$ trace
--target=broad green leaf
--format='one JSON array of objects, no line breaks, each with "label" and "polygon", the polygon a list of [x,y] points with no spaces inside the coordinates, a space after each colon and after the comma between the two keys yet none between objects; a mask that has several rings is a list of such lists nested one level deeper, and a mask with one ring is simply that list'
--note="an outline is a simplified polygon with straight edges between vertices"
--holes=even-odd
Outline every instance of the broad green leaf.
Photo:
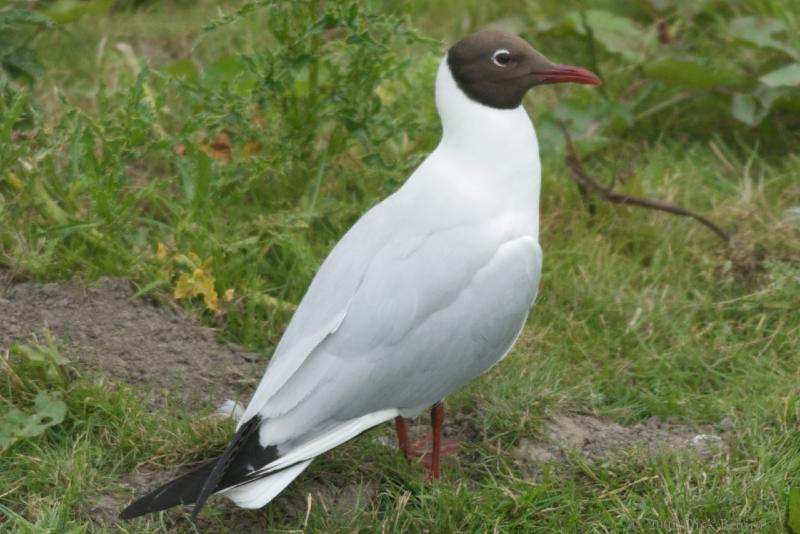
[{"label": "broad green leaf", "polygon": [[783,67],[766,74],[760,78],[760,81],[767,86],[772,87],[800,87],[800,63],[795,63]]},{"label": "broad green leaf", "polygon": [[60,399],[49,394],[45,391],[40,391],[36,396],[34,402],[34,413],[28,414],[12,406],[4,416],[0,417],[0,453],[21,439],[39,436],[49,428],[62,422],[67,412],[66,404]]},{"label": "broad green leaf", "polygon": [[67,358],[62,355],[54,344],[46,344],[35,343],[30,345],[26,344],[22,344],[12,345],[10,350],[13,354],[21,356],[42,370],[49,381],[57,383],[62,383],[65,378],[61,367],[71,362]]},{"label": "broad green leaf", "polygon": [[0,417],[0,452],[7,449],[19,439],[18,435],[19,429],[24,427],[29,416],[16,408],[12,407],[8,408],[4,407],[7,411],[4,416]]},{"label": "broad green leaf", "polygon": [[750,126],[754,126],[760,123],[764,116],[758,111],[758,104],[754,96],[747,94],[735,94],[732,100],[732,106],[731,113],[736,119]]},{"label": "broad green leaf", "polygon": [[17,48],[3,58],[3,63],[6,69],[13,69],[10,73],[14,76],[20,76],[25,78],[28,83],[33,83],[38,77],[42,75],[44,69],[38,58],[36,51],[30,48]]},{"label": "broad green leaf", "polygon": [[0,12],[0,29],[15,28],[21,24],[25,24],[43,26],[51,28],[56,26],[55,22],[50,17],[25,9],[14,9],[6,11]]},{"label": "broad green leaf", "polygon": [[[619,54],[629,61],[640,61],[654,41],[655,35],[645,31],[629,19],[621,17],[609,12],[600,10],[589,10],[584,13],[586,25],[588,25],[596,41],[608,51],[614,53]],[[584,20],[580,12],[572,12],[565,20],[565,25],[570,29],[580,35],[587,35],[587,29],[584,24]]]},{"label": "broad green leaf", "polygon": [[537,131],[540,140],[542,153],[547,153],[553,158],[565,151],[562,126],[566,128],[580,152],[585,155],[589,154],[608,146],[613,138],[609,133],[628,129],[634,123],[630,111],[622,102],[601,102],[593,98],[573,98],[561,100],[561,101],[537,121]]},{"label": "broad green leaf", "polygon": [[45,391],[40,391],[36,396],[34,402],[34,415],[25,426],[22,430],[22,436],[27,437],[33,437],[42,434],[46,429],[62,422],[66,414],[67,409],[66,405],[60,398],[52,396]]},{"label": "broad green leaf", "polygon": [[731,110],[733,117],[742,122],[751,126],[755,126],[762,122],[765,117],[770,113],[775,105],[780,102],[782,98],[787,96],[791,91],[785,87],[777,88],[772,88],[764,86],[760,86],[754,92],[747,94],[737,94],[733,97]]},{"label": "broad green leaf", "polygon": [[691,88],[704,89],[723,86],[735,86],[743,81],[736,72],[717,65],[703,64],[698,58],[666,56],[654,60],[644,65],[644,71],[648,77],[672,84]]},{"label": "broad green leaf", "polygon": [[751,17],[740,17],[732,20],[729,29],[730,34],[736,39],[758,47],[776,49],[788,54],[794,58],[800,60],[800,50],[794,49],[782,41],[776,38],[775,35],[786,31],[786,27],[783,21],[771,18]]},{"label": "broad green leaf", "polygon": [[70,363],[70,360],[62,355],[56,348],[51,346],[40,344],[29,345],[25,344],[18,344],[11,347],[10,352],[22,356],[32,362],[42,363],[47,365],[56,366],[62,366]]}]

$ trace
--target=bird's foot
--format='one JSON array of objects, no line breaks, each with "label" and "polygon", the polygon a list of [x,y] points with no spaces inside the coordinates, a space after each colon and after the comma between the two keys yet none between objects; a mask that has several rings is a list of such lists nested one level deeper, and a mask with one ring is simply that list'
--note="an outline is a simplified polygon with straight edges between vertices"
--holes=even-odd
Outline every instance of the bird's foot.
[{"label": "bird's foot", "polygon": [[[405,449],[401,449],[404,455],[411,460],[415,460],[430,468],[433,460],[432,455],[432,451],[433,443],[432,436],[429,435],[421,439],[408,444]],[[441,455],[454,455],[460,451],[460,446],[458,442],[454,440],[443,438],[442,440],[440,452]]]}]

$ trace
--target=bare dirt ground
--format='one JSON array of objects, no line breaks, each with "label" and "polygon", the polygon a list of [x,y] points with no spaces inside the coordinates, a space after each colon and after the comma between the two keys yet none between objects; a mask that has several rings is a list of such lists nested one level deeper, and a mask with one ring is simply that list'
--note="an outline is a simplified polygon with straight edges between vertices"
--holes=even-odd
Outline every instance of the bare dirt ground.
[{"label": "bare dirt ground", "polygon": [[728,450],[723,435],[732,423],[724,419],[715,428],[697,429],[675,421],[666,421],[655,417],[628,427],[590,415],[557,413],[550,415],[541,435],[534,439],[522,438],[513,453],[517,463],[535,465],[559,460],[575,453],[589,460],[611,459],[616,455],[637,452],[648,454],[669,453],[684,453],[705,461]]},{"label": "bare dirt ground", "polygon": [[234,345],[217,342],[214,332],[176,310],[144,299],[133,299],[134,288],[128,281],[106,278],[88,287],[75,283],[3,283],[0,276],[0,351],[4,351],[15,343],[29,342],[35,337],[41,342],[51,335],[70,359],[78,364],[79,369],[88,369],[133,386],[155,406],[169,399],[193,408],[206,403],[216,406],[228,399],[247,400],[264,369],[264,358]]},{"label": "bare dirt ground", "polygon": [[[76,283],[14,283],[0,270],[0,354],[12,344],[51,335],[79,367],[134,386],[156,410],[168,402],[177,402],[190,411],[206,416],[227,399],[247,400],[263,371],[264,357],[216,340],[214,333],[178,310],[143,299],[133,298],[135,288],[125,280],[105,278],[87,287]],[[540,435],[520,439],[513,450],[514,459],[523,472],[535,479],[540,466],[547,461],[557,463],[575,453],[589,460],[607,459],[634,450],[649,454],[679,451],[705,460],[727,451],[724,436],[730,422],[723,421],[714,428],[697,429],[678,422],[653,419],[628,427],[587,414],[550,413]],[[377,482],[367,480],[338,488],[305,475],[298,481],[309,500],[299,503],[280,498],[273,504],[291,515],[304,515],[308,501],[342,514],[375,506],[378,493]],[[118,511],[133,497],[179,474],[142,467],[120,479],[107,493],[87,499],[86,513],[98,526],[114,528]],[[223,507],[223,522],[231,532],[259,532],[268,527],[257,511],[234,510],[231,505]],[[480,441],[479,433],[470,418],[452,413],[444,434],[463,443]],[[428,429],[424,416],[411,425],[412,433],[422,436]],[[175,516],[172,527],[179,531],[189,527],[184,518]],[[379,436],[378,440],[393,448],[395,441]]]}]

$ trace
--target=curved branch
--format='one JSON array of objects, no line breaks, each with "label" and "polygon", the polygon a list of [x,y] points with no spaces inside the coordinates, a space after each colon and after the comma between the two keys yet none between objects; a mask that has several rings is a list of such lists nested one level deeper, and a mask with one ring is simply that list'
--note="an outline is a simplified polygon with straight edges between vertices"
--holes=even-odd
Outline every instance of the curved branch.
[{"label": "curved branch", "polygon": [[570,174],[576,183],[581,187],[612,203],[637,206],[665,212],[676,215],[689,217],[694,219],[711,230],[719,237],[726,242],[730,242],[731,235],[721,227],[704,216],[675,204],[660,200],[633,196],[613,191],[613,184],[609,187],[604,186],[591,177],[585,169],[578,155],[571,137],[567,131],[562,125],[567,153],[565,161]]}]

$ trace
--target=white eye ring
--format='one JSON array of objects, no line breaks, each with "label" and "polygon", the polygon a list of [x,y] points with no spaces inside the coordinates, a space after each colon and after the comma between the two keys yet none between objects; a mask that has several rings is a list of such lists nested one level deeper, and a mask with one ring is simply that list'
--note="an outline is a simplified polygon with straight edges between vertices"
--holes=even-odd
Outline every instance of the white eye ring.
[{"label": "white eye ring", "polygon": [[[505,49],[497,49],[493,54],[491,59],[496,66],[504,68],[507,67],[510,61],[510,52]],[[504,55],[505,57],[500,58]]]}]

